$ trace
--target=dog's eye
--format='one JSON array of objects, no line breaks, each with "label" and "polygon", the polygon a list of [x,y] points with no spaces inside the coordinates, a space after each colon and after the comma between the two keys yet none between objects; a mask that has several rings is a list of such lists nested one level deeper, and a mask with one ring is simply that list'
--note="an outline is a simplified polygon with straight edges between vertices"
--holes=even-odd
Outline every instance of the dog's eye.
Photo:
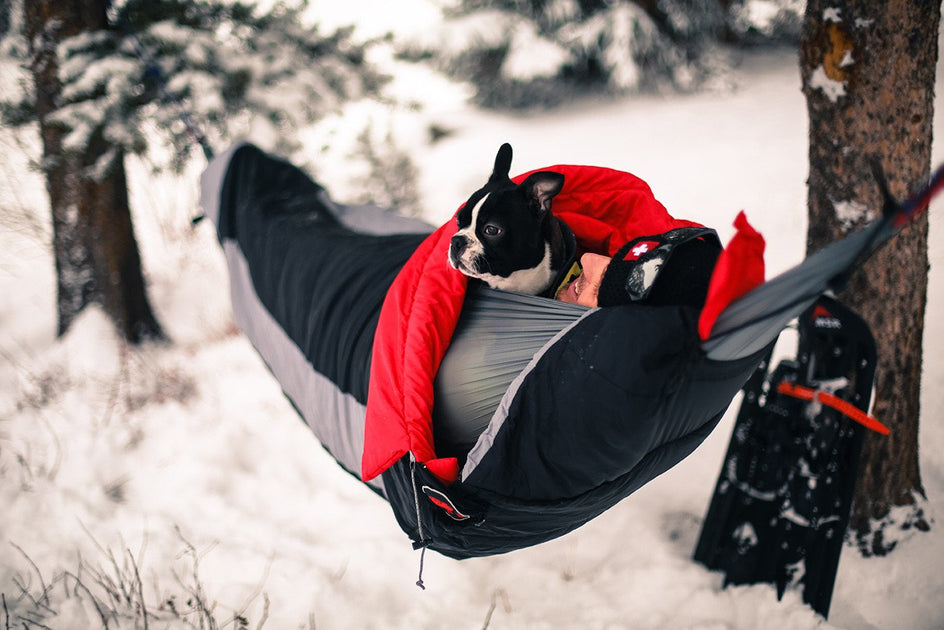
[{"label": "dog's eye", "polygon": [[491,237],[498,236],[502,232],[501,228],[492,224],[486,224],[483,229],[483,233],[487,236],[493,236]]}]

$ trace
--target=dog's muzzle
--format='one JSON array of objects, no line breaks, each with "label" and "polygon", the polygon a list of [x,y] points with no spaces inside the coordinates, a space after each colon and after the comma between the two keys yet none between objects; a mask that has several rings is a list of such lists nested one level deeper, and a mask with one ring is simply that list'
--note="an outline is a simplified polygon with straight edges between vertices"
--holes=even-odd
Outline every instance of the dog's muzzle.
[{"label": "dog's muzzle", "polygon": [[466,235],[457,234],[451,238],[448,256],[450,264],[456,269],[470,275],[478,272],[478,256],[471,246],[472,244]]}]

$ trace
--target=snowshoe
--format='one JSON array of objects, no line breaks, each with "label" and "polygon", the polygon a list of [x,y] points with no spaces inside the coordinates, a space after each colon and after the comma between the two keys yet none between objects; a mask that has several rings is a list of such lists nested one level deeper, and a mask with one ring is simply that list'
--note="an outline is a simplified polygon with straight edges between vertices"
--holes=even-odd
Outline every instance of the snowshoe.
[{"label": "snowshoe", "polygon": [[887,434],[886,428],[865,413],[871,399],[876,359],[875,343],[867,324],[858,315],[834,299],[824,296],[799,317],[797,358],[782,361],[768,374],[769,356],[744,386],[744,395],[728,449],[693,558],[711,569],[725,572],[724,584],[775,583],[779,599],[788,588],[801,588],[804,601],[825,617],[828,613],[838,562],[850,513],[863,435],[867,427]]}]

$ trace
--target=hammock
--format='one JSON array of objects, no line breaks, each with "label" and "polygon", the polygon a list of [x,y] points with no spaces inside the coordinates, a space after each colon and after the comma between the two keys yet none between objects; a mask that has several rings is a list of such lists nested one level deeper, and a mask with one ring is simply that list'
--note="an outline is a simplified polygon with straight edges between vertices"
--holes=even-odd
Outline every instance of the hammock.
[{"label": "hammock", "polygon": [[[690,454],[711,432],[784,327],[862,258],[901,227],[903,212],[916,213],[922,207],[897,207],[877,222],[811,256],[795,268],[762,284],[762,239],[739,217],[738,232],[717,262],[705,308],[636,305],[588,309],[536,297],[467,286],[465,278],[446,266],[445,246],[456,228],[451,221],[434,232],[431,226],[371,206],[342,206],[295,166],[243,143],[214,158],[201,179],[201,206],[215,224],[229,268],[235,318],[306,423],[339,464],[387,499],[402,530],[419,546],[457,559],[502,553],[550,540],[581,526]],[[565,188],[555,200],[555,212],[575,230],[583,248],[611,254],[629,239],[692,223],[672,219],[639,178],[608,169],[564,165],[548,168],[565,172]],[[599,198],[586,196],[605,189],[607,211],[594,214]]]}]

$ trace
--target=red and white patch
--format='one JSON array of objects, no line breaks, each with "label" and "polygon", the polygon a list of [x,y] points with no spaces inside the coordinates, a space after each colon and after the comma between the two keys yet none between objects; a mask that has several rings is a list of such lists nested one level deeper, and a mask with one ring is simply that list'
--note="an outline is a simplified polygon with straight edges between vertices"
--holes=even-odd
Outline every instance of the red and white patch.
[{"label": "red and white patch", "polygon": [[650,241],[641,241],[634,245],[627,253],[624,258],[624,260],[631,261],[637,260],[645,254],[659,247],[662,244],[658,241],[648,240]]}]

